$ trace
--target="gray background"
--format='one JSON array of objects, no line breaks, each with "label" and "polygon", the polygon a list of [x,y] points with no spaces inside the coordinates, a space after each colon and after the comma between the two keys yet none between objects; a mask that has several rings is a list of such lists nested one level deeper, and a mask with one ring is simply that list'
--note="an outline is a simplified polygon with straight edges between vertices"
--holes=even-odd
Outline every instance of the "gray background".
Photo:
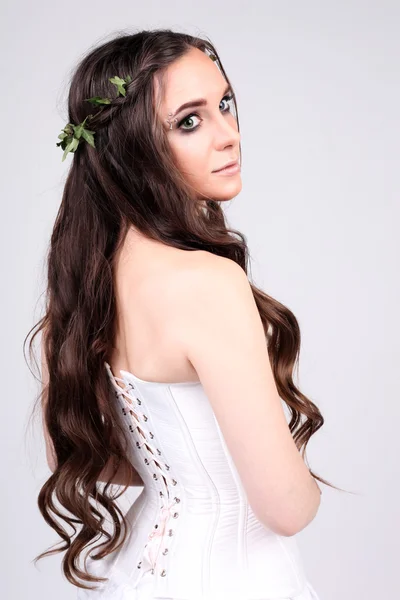
[{"label": "gray background", "polygon": [[75,598],[75,589],[60,572],[60,555],[32,564],[33,557],[59,540],[40,515],[36,505],[37,494],[48,475],[39,418],[27,426],[38,387],[23,358],[22,338],[41,314],[44,288],[44,258],[71,156],[62,164],[57,136],[67,121],[65,99],[70,71],[88,47],[122,29],[167,27],[209,37],[216,45],[238,96],[243,156],[243,190],[236,199],[224,205],[229,223],[246,234],[252,258],[253,281],[293,311],[301,326],[300,387],[320,408],[326,423],[311,439],[307,453],[310,466],[329,481],[354,493],[350,494],[323,487],[322,503],[316,519],[298,535],[308,577],[322,600],[398,598],[399,526],[399,314],[399,85],[400,2],[360,2],[156,2],[27,2],[3,2],[1,42],[2,87],[1,102],[2,215],[1,233],[3,341],[2,356],[1,448],[3,456],[1,507],[3,518],[1,546],[2,598],[9,599],[61,600]]}]

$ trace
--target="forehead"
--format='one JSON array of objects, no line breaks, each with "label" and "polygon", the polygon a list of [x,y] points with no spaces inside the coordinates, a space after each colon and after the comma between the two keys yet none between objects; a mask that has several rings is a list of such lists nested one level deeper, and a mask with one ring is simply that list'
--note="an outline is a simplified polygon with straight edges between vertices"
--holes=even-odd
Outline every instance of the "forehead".
[{"label": "forehead", "polygon": [[220,95],[225,87],[226,82],[216,63],[203,52],[195,48],[193,48],[185,55],[177,60],[169,66],[164,75],[162,96],[159,100],[159,104],[162,111],[174,111],[180,104],[193,99],[202,98],[206,98]]}]

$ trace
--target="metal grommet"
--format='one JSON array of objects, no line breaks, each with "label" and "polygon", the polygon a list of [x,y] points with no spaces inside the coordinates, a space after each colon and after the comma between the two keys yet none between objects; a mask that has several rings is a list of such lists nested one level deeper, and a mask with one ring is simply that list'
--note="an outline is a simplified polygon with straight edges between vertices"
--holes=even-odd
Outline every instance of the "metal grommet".
[{"label": "metal grommet", "polygon": [[141,561],[137,564],[137,568],[141,568],[142,561]]},{"label": "metal grommet", "polygon": [[126,415],[126,411],[124,406],[122,409],[122,413],[125,415]]},{"label": "metal grommet", "polygon": [[164,494],[161,490],[159,493],[160,497],[163,497],[164,495]]},{"label": "metal grommet", "polygon": [[167,464],[165,464],[165,467],[168,471],[170,468],[171,467]]},{"label": "metal grommet", "polygon": [[136,398],[138,405],[141,405],[142,402],[141,401],[139,398]]},{"label": "metal grommet", "polygon": [[148,418],[144,413],[143,416],[144,421],[147,421],[148,419]]},{"label": "metal grommet", "polygon": [[180,502],[180,498],[179,497],[175,497],[174,499],[176,503],[179,503]]},{"label": "metal grommet", "polygon": [[164,568],[161,572],[161,576],[164,577],[166,575],[166,571]]},{"label": "metal grommet", "polygon": [[156,449],[158,454],[161,455],[161,452],[158,448]]},{"label": "metal grommet", "polygon": [[168,533],[169,536],[171,537],[173,535],[173,531],[171,528]]},{"label": "metal grommet", "polygon": [[172,484],[174,487],[177,483],[178,482],[174,479],[172,479]]},{"label": "metal grommet", "polygon": [[131,426],[133,425],[129,425],[129,429],[133,434],[134,430],[133,427]]},{"label": "metal grommet", "polygon": [[153,479],[156,480],[158,479],[157,475],[155,474],[157,473],[153,473]]},{"label": "metal grommet", "polygon": [[161,553],[164,555],[166,555],[168,552],[168,548],[165,548],[163,552]]},{"label": "metal grommet", "polygon": [[141,447],[139,442],[137,441],[136,440],[136,445],[139,449]]},{"label": "metal grommet", "polygon": [[155,438],[154,437],[154,435],[150,430],[149,434],[151,439]]},{"label": "metal grommet", "polygon": [[144,458],[145,465],[146,463],[148,465],[149,464],[149,460],[146,458]]},{"label": "metal grommet", "polygon": [[158,524],[155,524],[154,527],[157,528],[158,528]]},{"label": "metal grommet", "polygon": [[173,514],[173,518],[177,518],[179,515],[180,514],[176,512]]}]

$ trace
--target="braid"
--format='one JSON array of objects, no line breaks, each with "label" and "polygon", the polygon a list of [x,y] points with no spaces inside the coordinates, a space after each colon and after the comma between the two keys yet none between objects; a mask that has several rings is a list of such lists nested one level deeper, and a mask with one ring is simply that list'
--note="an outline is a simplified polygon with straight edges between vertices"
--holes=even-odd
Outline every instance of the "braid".
[{"label": "braid", "polygon": [[[121,109],[126,103],[126,93],[137,86],[138,80],[143,75],[142,73],[134,80],[128,75],[125,79],[115,76],[109,79],[117,88],[117,97],[113,99],[96,96],[84,100],[100,107],[97,112],[88,114],[80,124],[76,125],[72,123],[68,123],[63,129],[58,137],[61,141],[55,144],[64,150],[62,161],[64,161],[69,152],[74,153],[79,146],[80,142],[85,141],[95,148],[94,137],[96,130],[105,126]],[[94,127],[94,129],[88,129],[86,126],[87,122]],[[144,76],[148,76],[145,72]],[[132,96],[131,92],[128,96]]]}]

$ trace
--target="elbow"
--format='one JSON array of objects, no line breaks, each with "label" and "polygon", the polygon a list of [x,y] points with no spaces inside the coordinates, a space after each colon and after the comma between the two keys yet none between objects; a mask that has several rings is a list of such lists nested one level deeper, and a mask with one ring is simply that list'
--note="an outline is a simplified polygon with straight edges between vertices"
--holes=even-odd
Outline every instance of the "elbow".
[{"label": "elbow", "polygon": [[288,518],[283,524],[282,522],[274,529],[277,534],[285,537],[289,537],[293,536],[297,534],[304,529],[313,521],[315,517],[318,512],[320,504],[320,495],[318,492],[318,495],[310,506],[308,511],[304,512],[302,515],[292,519]]},{"label": "elbow", "polygon": [[318,494],[315,494],[309,504],[306,510],[299,511],[297,506],[288,508],[285,512],[280,506],[279,514],[275,516],[269,515],[262,518],[258,517],[261,522],[269,529],[278,535],[285,537],[292,537],[307,527],[313,520],[318,512],[321,500],[321,496],[318,489]]}]

